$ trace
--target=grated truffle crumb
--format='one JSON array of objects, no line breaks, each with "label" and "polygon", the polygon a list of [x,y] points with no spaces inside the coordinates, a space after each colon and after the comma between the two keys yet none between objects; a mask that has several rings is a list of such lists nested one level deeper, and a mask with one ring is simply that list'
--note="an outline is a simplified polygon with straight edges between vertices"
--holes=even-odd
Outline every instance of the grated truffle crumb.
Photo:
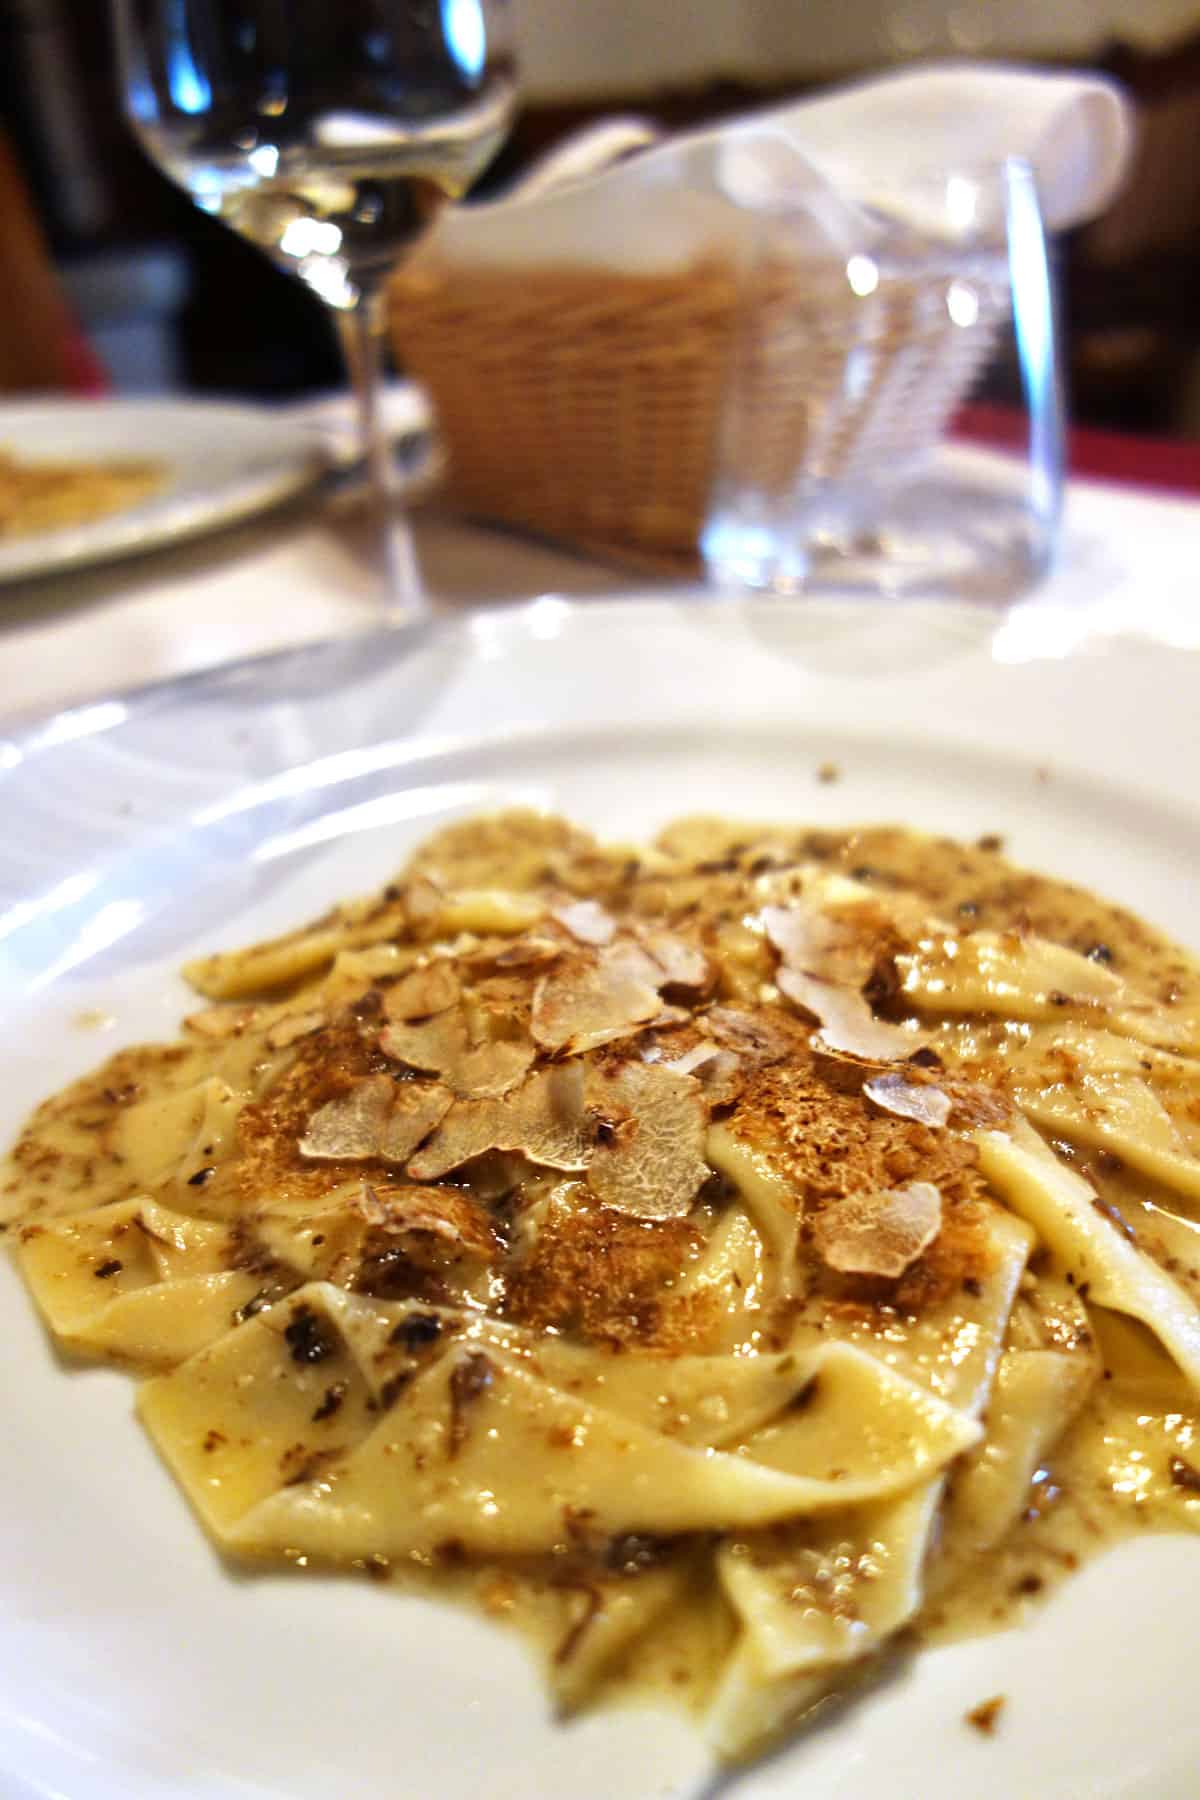
[{"label": "grated truffle crumb", "polygon": [[982,1702],[965,1714],[965,1722],[984,1735],[990,1736],[995,1734],[1000,1717],[1007,1703],[1005,1695],[996,1695]]}]

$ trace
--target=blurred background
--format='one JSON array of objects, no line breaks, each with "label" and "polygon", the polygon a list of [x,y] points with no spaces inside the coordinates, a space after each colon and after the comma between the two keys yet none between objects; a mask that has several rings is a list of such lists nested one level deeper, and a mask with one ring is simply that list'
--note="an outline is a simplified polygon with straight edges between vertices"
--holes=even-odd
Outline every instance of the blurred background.
[{"label": "blurred background", "polygon": [[[633,108],[672,128],[695,124],[886,67],[943,56],[1017,58],[1046,66],[1083,65],[1120,76],[1136,104],[1141,137],[1130,182],[1109,212],[1061,244],[1065,335],[1073,417],[1084,425],[1200,439],[1200,7],[1191,0],[760,0],[514,0],[523,55],[523,109],[512,138],[483,185],[493,191],[562,136],[610,111]],[[117,102],[105,7],[93,0],[0,0],[0,228],[12,318],[0,337],[0,390],[108,387],[126,393],[184,389],[282,399],[341,384],[341,364],[322,305],[221,224],[204,216],[143,158],[125,131]],[[63,292],[80,329],[77,335],[47,329]]]}]

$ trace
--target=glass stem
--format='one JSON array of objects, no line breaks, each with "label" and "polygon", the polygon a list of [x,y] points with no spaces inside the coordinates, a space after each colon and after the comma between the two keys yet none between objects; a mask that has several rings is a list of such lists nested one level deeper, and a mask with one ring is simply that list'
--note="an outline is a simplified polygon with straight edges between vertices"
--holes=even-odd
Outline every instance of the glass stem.
[{"label": "glass stem", "polygon": [[360,447],[368,483],[368,505],[385,572],[386,613],[390,623],[408,623],[427,616],[429,608],[422,584],[410,523],[397,495],[393,456],[382,408],[383,354],[386,302],[383,285],[366,286],[356,307],[337,312],[342,345],[357,405]]}]

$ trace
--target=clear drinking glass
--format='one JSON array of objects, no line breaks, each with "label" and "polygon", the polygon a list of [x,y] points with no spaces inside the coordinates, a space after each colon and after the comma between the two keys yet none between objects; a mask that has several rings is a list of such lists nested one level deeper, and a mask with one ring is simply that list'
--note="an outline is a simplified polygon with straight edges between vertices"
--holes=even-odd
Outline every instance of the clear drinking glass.
[{"label": "clear drinking glass", "polygon": [[[1053,559],[1063,495],[1063,409],[1052,277],[1033,175],[1022,161],[923,175],[839,218],[836,248],[817,230],[811,214],[777,201],[752,215],[738,280],[738,299],[715,456],[715,481],[701,545],[711,579],[720,586],[790,592],[811,588],[1012,598],[1037,581]],[[1002,445],[983,447],[955,429],[971,418]]]},{"label": "clear drinking glass", "polygon": [[387,575],[386,596],[393,618],[417,617],[425,608],[407,525],[396,503],[390,454],[380,415],[384,285],[398,257],[424,231],[440,204],[463,194],[500,145],[508,128],[515,91],[509,0],[113,0],[121,82],[127,115],[147,154],[202,207],[258,246],[317,293],[337,319],[358,403],[362,447]]}]

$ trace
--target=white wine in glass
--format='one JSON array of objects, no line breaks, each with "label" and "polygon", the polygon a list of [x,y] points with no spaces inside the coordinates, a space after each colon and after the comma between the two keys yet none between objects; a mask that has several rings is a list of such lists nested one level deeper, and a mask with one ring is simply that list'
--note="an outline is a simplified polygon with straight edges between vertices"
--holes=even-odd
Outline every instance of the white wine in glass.
[{"label": "white wine in glass", "polygon": [[218,217],[303,281],[335,312],[359,404],[362,443],[385,559],[389,611],[397,620],[419,616],[425,608],[406,523],[395,505],[390,451],[379,412],[385,283],[400,256],[426,228],[441,204],[463,195],[505,138],[514,102],[514,67],[509,0],[113,0],[120,75],[127,116],[147,153],[204,210]]}]

